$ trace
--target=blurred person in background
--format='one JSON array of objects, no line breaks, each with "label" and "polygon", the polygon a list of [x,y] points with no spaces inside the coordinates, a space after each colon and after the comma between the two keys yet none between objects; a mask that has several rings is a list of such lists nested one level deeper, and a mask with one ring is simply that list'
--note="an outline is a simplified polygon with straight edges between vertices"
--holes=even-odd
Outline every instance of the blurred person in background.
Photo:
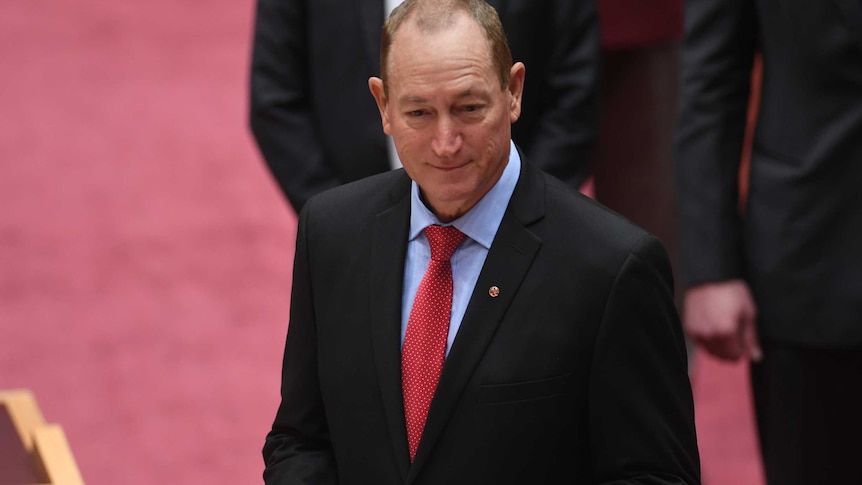
[{"label": "blurred person in background", "polygon": [[[771,485],[862,483],[862,468],[858,463],[862,433],[862,392],[858,383],[862,370],[862,6],[858,0],[689,0],[686,4],[685,38],[682,58],[681,97],[676,146],[676,161],[681,217],[681,248],[686,291],[684,321],[688,333],[710,354],[728,360],[750,359],[751,381],[766,478]],[[751,86],[752,61],[757,51],[763,58],[762,83],[753,139],[747,196],[740,210],[740,165]]]}]

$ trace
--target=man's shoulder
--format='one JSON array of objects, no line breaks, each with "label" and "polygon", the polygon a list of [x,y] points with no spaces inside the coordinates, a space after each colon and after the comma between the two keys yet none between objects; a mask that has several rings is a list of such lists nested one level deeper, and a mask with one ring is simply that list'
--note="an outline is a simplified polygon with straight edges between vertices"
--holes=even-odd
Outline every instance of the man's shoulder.
[{"label": "man's shoulder", "polygon": [[346,210],[353,212],[374,211],[382,210],[404,196],[409,195],[410,185],[410,180],[402,168],[384,173],[374,175],[330,189],[311,198],[308,205],[313,206],[315,212],[324,212]]},{"label": "man's shoulder", "polygon": [[567,184],[548,174],[544,174],[546,190],[545,197],[546,207],[544,224],[549,234],[559,234],[564,244],[573,243],[581,247],[586,246],[613,253],[627,253],[639,240],[650,236],[648,232],[618,213],[589,197],[572,188]]},{"label": "man's shoulder", "polygon": [[326,232],[348,233],[370,225],[378,214],[399,204],[402,199],[410,195],[410,179],[402,169],[400,169],[371,176],[330,189],[314,196],[306,203],[299,216],[300,220],[318,228],[327,228]]},{"label": "man's shoulder", "polygon": [[617,234],[622,233],[640,236],[647,234],[644,230],[620,214],[574,188],[552,175],[540,170],[544,178],[546,190],[545,197],[548,212],[548,216],[579,223],[583,229],[594,228],[599,231]]}]

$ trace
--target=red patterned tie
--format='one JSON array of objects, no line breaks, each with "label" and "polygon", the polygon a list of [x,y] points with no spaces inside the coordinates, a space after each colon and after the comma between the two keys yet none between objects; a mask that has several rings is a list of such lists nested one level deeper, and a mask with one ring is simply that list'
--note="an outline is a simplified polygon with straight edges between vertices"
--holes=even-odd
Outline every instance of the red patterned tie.
[{"label": "red patterned tie", "polygon": [[451,225],[446,227],[433,225],[424,229],[431,248],[431,260],[418,288],[408,322],[402,354],[402,385],[410,458],[413,462],[425,424],[429,407],[440,377],[444,360],[452,306],[453,284],[450,257],[466,236]]}]

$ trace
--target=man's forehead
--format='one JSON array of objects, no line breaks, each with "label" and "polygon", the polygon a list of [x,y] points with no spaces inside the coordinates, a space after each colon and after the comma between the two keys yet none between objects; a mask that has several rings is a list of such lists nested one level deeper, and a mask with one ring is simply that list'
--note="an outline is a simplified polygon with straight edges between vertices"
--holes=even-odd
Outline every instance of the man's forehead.
[{"label": "man's forehead", "polygon": [[483,52],[474,51],[473,55],[460,55],[456,53],[448,56],[443,52],[437,52],[424,56],[404,56],[403,62],[393,62],[389,77],[391,98],[400,102],[454,101],[470,97],[479,97],[486,98],[492,95],[492,91],[500,88],[490,57]]}]

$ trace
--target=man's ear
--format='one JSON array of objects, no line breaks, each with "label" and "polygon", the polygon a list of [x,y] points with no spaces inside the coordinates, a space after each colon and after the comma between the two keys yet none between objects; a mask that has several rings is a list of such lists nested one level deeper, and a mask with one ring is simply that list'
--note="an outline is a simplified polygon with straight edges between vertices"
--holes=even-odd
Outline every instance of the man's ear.
[{"label": "man's ear", "polygon": [[521,111],[521,105],[525,79],[525,65],[521,62],[516,62],[512,67],[510,71],[508,91],[510,96],[510,122],[513,123],[520,117]]},{"label": "man's ear", "polygon": [[390,128],[390,123],[386,109],[388,102],[384,89],[382,79],[375,77],[371,77],[368,82],[369,88],[376,102],[381,118],[383,131],[388,135],[391,135]]}]

